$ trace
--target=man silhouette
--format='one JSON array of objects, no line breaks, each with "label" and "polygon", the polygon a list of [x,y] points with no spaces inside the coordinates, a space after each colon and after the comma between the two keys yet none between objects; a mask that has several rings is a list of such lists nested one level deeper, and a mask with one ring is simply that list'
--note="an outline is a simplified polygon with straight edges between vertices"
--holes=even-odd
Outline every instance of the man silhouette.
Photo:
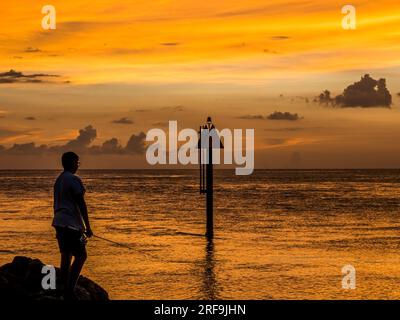
[{"label": "man silhouette", "polygon": [[[67,300],[76,300],[74,290],[83,266],[87,258],[86,247],[86,239],[85,235],[90,238],[93,234],[90,225],[85,198],[84,200],[85,189],[80,178],[75,175],[80,165],[79,156],[75,153],[71,152],[67,152],[62,155],[62,165],[64,170],[58,177],[54,185],[54,216],[52,225],[56,230],[56,235],[61,255],[61,275],[64,298]],[[72,257],[75,258],[71,266]]]}]

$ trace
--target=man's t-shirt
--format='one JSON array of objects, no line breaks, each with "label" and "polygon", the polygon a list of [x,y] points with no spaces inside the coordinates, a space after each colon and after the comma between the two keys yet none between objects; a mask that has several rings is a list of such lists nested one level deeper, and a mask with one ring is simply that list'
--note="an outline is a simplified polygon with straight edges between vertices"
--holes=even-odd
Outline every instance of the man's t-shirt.
[{"label": "man's t-shirt", "polygon": [[79,195],[84,195],[85,189],[80,178],[68,171],[65,171],[60,174],[55,183],[54,188],[54,216],[52,226],[57,227],[66,227],[84,232],[85,227],[82,216],[76,201],[76,197]]}]

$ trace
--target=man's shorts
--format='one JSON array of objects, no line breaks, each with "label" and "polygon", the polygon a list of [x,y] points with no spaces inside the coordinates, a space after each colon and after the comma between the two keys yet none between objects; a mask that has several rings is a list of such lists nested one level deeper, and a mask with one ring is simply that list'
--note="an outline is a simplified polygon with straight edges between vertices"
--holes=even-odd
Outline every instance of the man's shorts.
[{"label": "man's shorts", "polygon": [[86,255],[86,240],[82,232],[74,230],[69,228],[63,227],[56,227],[56,237],[58,241],[60,252],[65,253],[69,253],[75,256],[79,256]]}]

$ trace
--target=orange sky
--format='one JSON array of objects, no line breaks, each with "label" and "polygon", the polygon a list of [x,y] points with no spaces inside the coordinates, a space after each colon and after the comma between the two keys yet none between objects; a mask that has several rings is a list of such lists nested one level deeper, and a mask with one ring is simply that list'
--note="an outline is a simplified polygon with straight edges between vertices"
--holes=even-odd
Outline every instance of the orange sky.
[{"label": "orange sky", "polygon": [[[57,30],[41,30],[41,9],[44,3],[36,0],[1,1],[0,8],[0,73],[13,69],[27,74],[42,73],[61,76],[49,79],[51,83],[26,83],[0,84],[0,144],[7,146],[17,143],[35,142],[41,144],[56,145],[74,138],[79,130],[91,124],[98,130],[95,145],[116,136],[124,145],[130,136],[170,120],[178,120],[183,127],[196,127],[211,113],[219,126],[256,129],[256,164],[261,167],[292,166],[293,154],[301,154],[302,167],[400,166],[400,157],[392,141],[400,132],[397,94],[400,90],[400,4],[396,1],[352,1],[357,10],[357,30],[348,31],[341,29],[341,1],[272,1],[238,0],[209,2],[191,0],[179,1],[85,1],[50,1],[57,9]],[[305,102],[301,97],[312,98],[328,87],[337,95],[348,85],[358,80],[365,72],[376,78],[386,78],[394,99],[392,110],[375,109],[330,110]],[[256,114],[267,115],[275,111],[298,113],[304,118],[296,122],[243,120],[241,116]],[[0,156],[0,167],[25,166],[21,158]],[[142,161],[137,157],[133,159],[118,159],[113,162],[117,167],[131,167]],[[133,123],[124,125],[111,122],[121,118],[131,119]],[[53,166],[42,161],[31,160],[36,165]],[[111,162],[105,159],[99,167]]]}]

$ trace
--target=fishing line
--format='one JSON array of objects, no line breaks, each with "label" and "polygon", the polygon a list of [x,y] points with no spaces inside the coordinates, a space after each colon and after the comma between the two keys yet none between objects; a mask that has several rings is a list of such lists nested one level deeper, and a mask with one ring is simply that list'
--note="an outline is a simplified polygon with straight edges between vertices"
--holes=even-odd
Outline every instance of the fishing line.
[{"label": "fishing line", "polygon": [[159,258],[152,255],[144,251],[133,247],[128,245],[104,238],[93,234],[93,237],[110,243],[127,248],[127,249],[134,250],[150,258],[159,260]]}]

